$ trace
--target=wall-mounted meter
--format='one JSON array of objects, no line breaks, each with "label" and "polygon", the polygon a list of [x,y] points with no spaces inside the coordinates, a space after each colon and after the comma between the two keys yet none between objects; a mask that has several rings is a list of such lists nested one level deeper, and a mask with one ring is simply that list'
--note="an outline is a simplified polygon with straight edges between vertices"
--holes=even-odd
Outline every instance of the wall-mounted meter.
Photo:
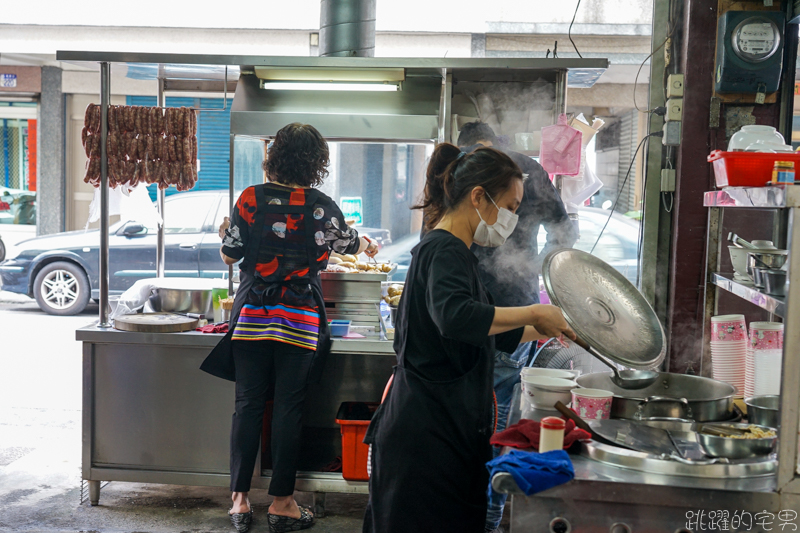
[{"label": "wall-mounted meter", "polygon": [[779,87],[783,54],[783,41],[785,18],[783,12],[773,11],[729,11],[720,16],[718,22],[716,67],[715,76],[715,90],[719,93],[769,93],[777,91]]}]

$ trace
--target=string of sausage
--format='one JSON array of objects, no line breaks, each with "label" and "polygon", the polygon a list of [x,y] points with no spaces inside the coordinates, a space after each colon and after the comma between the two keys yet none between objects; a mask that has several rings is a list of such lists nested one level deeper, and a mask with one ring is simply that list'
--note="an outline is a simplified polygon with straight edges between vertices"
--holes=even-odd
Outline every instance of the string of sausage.
[{"label": "string of sausage", "polygon": [[[131,106],[109,106],[107,148],[109,187],[114,188],[120,185],[134,187],[140,183],[156,184],[164,190],[173,184],[180,191],[190,190],[197,183],[197,116],[193,108],[171,108]],[[102,118],[100,105],[90,104],[86,110],[81,137],[87,158],[85,182],[100,187],[100,126]]]}]

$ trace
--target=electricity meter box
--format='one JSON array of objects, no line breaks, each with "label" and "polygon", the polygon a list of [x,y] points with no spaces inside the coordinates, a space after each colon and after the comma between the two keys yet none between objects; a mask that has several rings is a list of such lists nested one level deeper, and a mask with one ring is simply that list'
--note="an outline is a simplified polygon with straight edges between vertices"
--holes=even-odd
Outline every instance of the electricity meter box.
[{"label": "electricity meter box", "polygon": [[718,17],[717,52],[715,76],[715,91],[719,93],[769,93],[777,91],[779,87],[783,55],[785,17],[783,13],[778,11],[729,11]]}]

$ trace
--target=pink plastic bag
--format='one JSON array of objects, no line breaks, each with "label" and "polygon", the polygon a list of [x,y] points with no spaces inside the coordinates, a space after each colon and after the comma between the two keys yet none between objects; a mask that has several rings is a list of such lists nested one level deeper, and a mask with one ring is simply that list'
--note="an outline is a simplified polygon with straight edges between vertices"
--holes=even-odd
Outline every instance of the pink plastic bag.
[{"label": "pink plastic bag", "polygon": [[549,174],[558,175],[577,175],[580,170],[582,133],[578,130],[568,125],[566,114],[561,114],[556,125],[549,126],[542,128],[540,155],[540,164]]}]

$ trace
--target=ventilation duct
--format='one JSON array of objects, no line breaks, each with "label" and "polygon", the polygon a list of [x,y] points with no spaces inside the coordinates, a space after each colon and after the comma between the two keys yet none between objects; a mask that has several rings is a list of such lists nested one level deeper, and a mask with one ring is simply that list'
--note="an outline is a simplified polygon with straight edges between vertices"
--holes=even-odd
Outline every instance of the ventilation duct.
[{"label": "ventilation duct", "polygon": [[319,57],[374,57],[376,17],[376,0],[321,0],[321,9],[319,39]]}]

